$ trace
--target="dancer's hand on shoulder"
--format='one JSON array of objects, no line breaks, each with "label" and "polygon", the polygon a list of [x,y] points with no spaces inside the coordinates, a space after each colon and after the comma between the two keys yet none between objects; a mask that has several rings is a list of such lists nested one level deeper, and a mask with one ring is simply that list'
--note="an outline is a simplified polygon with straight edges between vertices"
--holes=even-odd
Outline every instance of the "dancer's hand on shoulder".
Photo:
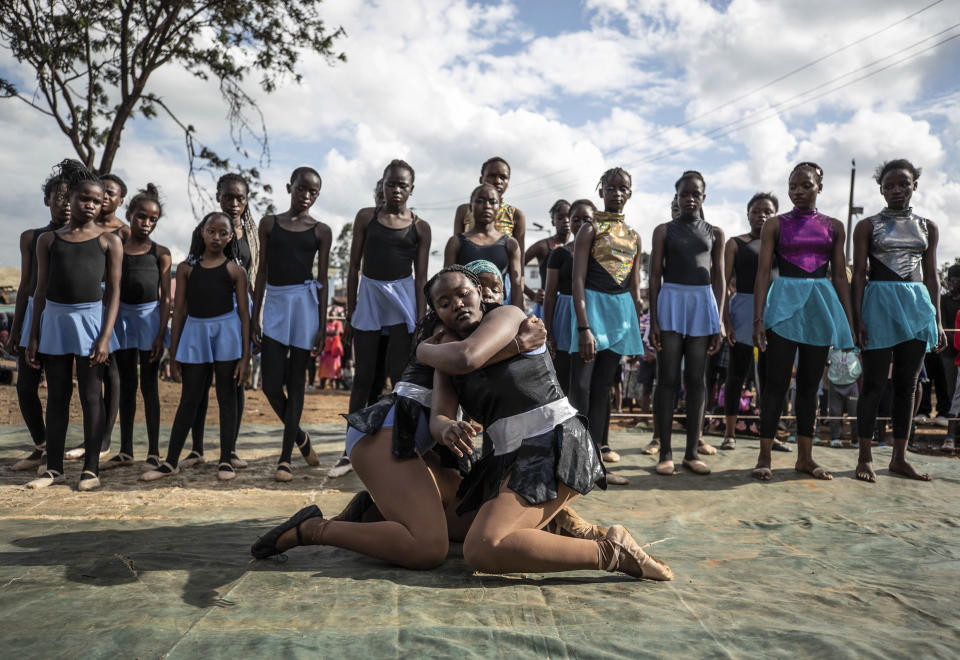
[{"label": "dancer's hand on shoulder", "polygon": [[538,318],[534,316],[528,316],[520,325],[516,336],[521,352],[527,352],[541,347],[547,341],[547,335],[545,327],[542,321]]},{"label": "dancer's hand on shoulder", "polygon": [[473,454],[473,445],[472,438],[477,432],[474,426],[466,421],[460,421],[454,420],[449,422],[443,431],[439,440],[441,444],[447,447],[457,456],[461,457],[465,454]]}]

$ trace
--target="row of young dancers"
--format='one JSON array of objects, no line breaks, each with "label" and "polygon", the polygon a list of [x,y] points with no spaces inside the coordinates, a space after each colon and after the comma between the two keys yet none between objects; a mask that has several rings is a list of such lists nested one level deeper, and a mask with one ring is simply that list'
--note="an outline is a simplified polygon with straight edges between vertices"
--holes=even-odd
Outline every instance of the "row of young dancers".
[{"label": "row of young dancers", "polygon": [[[571,501],[609,480],[590,432],[566,397],[543,351],[529,350],[521,338],[530,320],[511,306],[490,307],[482,300],[488,288],[470,270],[451,264],[427,282],[423,291],[432,312],[421,323],[416,350],[393,393],[349,417],[347,450],[365,487],[336,518],[325,518],[316,504],[306,507],[256,540],[250,551],[255,558],[273,557],[301,544],[342,547],[413,569],[433,568],[444,560],[450,540],[462,540],[465,561],[475,570],[493,573],[606,569],[648,579],[670,580],[674,576],[665,563],[648,555],[621,525],[605,529],[585,522],[568,509]],[[822,169],[803,162],[792,171],[789,182],[793,211],[776,217],[776,197],[761,194],[748,205],[755,231],[726,248],[742,278],[744,260],[756,261],[754,282],[737,281],[738,294],[746,298],[726,311],[732,343],[753,341],[768,354],[760,458],[752,476],[770,479],[770,449],[795,357],[799,353],[797,388],[800,455],[796,468],[822,480],[832,478],[811,456],[816,387],[829,347],[854,348],[854,329],[876,383],[884,381],[892,361],[895,395],[900,403],[891,471],[923,479],[904,459],[914,388],[924,352],[945,344],[936,309],[936,225],[912,213],[908,204],[920,171],[905,160],[886,162],[876,173],[887,208],[857,225],[853,306],[843,261],[843,224],[816,211],[816,198],[822,187]],[[669,397],[679,376],[681,355],[687,367],[688,406],[696,407],[701,370],[692,367],[718,348],[724,332],[719,311],[724,299],[722,232],[706,224],[700,211],[706,188],[701,174],[688,171],[677,183],[678,218],[655,229],[651,271],[650,335]],[[573,246],[571,337],[566,344],[556,335],[556,312],[547,315],[552,349],[568,346],[574,364],[600,362],[598,348],[618,317],[587,304],[576,272],[603,263],[613,239],[596,252],[596,237],[611,234],[639,246],[618,218],[594,217],[578,230]],[[628,179],[619,172],[602,180],[606,213],[617,213],[630,194]],[[671,417],[664,410],[661,392],[657,411],[663,445],[658,473],[673,473],[669,452]],[[467,467],[462,460],[473,456],[477,428],[457,415],[458,408],[483,427],[485,448],[479,461]],[[685,465],[702,475],[695,452],[699,424],[689,423]],[[868,429],[857,470],[858,478],[873,481]],[[614,309],[622,292],[607,292],[602,309]],[[578,200],[569,211],[574,218],[591,205]],[[558,273],[549,276],[547,302],[555,285]],[[865,403],[876,415],[876,400],[867,395]],[[614,335],[613,345],[624,346],[624,335]],[[770,283],[775,258],[780,275]],[[773,208],[754,211],[759,200]],[[744,326],[743,308],[752,316]]]},{"label": "row of young dancers", "polygon": [[[605,441],[609,403],[605,393],[620,355],[642,353],[642,339],[631,316],[640,314],[638,258],[640,247],[639,238],[623,221],[622,210],[631,193],[630,175],[618,168],[605,173],[600,185],[605,211],[597,212],[592,203],[581,199],[570,208],[572,219],[589,219],[569,251],[581,258],[571,260],[570,303],[576,297],[575,313],[569,313],[569,345],[557,336],[565,324],[553,324],[561,306],[547,314],[552,346],[568,346],[571,399],[589,419],[592,433],[607,460],[613,459]],[[324,258],[329,248],[329,228],[310,218],[308,212],[319,192],[320,176],[308,168],[299,168],[290,179],[291,209],[286,215],[266,218],[258,230],[265,255],[273,239],[276,265],[256,268],[255,300],[273,305],[262,339],[258,323],[253,322],[251,337],[264,348],[264,361],[280,368],[265,371],[265,389],[275,410],[284,422],[284,443],[277,474],[279,481],[291,479],[290,458],[293,446],[298,445],[309,462],[317,461],[306,434],[299,429],[303,389],[301,364],[321,339],[322,297],[315,294],[319,282],[312,277],[312,262],[318,251]],[[658,472],[673,472],[668,431],[672,407],[666,408],[675,398],[669,387],[678,385],[681,354],[686,364],[688,388],[694,383],[693,399],[696,404],[697,367],[719,344],[719,315],[712,314],[723,306],[722,254],[717,253],[717,244],[723,245],[723,233],[703,222],[701,207],[706,188],[700,174],[688,171],[677,183],[678,217],[655,231],[651,292],[658,315],[651,310],[651,340],[660,349],[661,394],[657,403],[658,419],[666,430]],[[348,327],[379,343],[388,338],[392,382],[398,382],[397,364],[403,365],[398,347],[410,347],[407,335],[424,301],[414,281],[425,277],[424,254],[429,247],[429,227],[406,209],[406,200],[413,191],[414,170],[401,160],[388,165],[380,189],[384,196],[380,205],[359,212],[351,259],[351,284],[348,288]],[[481,186],[474,191],[469,208],[458,210],[458,219],[471,228],[452,237],[445,255],[447,260],[502,255],[511,281],[519,281],[517,227],[524,216],[501,201],[501,194],[509,177],[509,166],[501,159],[493,158],[481,168]],[[195,312],[181,308],[181,325],[175,323],[176,347],[183,329],[198,330],[197,318],[229,321],[225,293],[217,306],[212,304],[216,297],[207,296],[206,271],[210,266],[230,272],[226,257],[205,254],[209,249],[239,253],[243,241],[229,241],[231,235],[250,235],[251,222],[238,221],[250,213],[246,208],[246,185],[239,177],[226,176],[218,185],[218,198],[230,222],[213,222],[218,226],[227,224],[226,237],[211,236],[208,247],[204,241],[212,214],[196,230],[181,291],[186,292],[193,266],[200,262]],[[219,368],[218,395],[228,402],[221,406],[221,433],[236,436],[242,404],[231,406],[228,400],[230,378],[226,369],[212,349],[201,355],[189,356],[193,340],[184,352],[186,361],[213,357],[211,362],[185,362],[209,365],[186,373],[184,402],[175,422],[168,459],[163,465],[152,451],[154,469],[143,476],[149,480],[175,473],[187,430],[197,419],[192,403],[201,401],[210,384],[210,374]],[[813,208],[823,173],[813,164],[800,164],[790,176],[791,197]],[[218,476],[230,480],[239,461],[230,442],[222,442]],[[702,474],[710,470],[695,454],[700,432],[691,433],[689,424],[685,465]],[[141,206],[156,207],[153,227],[161,211],[154,191],[128,208],[128,218],[137,217]],[[905,172],[914,183],[919,172],[903,160],[900,167],[886,167],[879,179]],[[802,443],[799,467],[820,476],[827,476],[812,460]],[[234,278],[229,296],[240,319],[245,296],[235,296],[238,284]],[[750,202],[749,211],[769,204],[775,209],[775,197],[761,195]],[[107,466],[129,464],[132,460],[132,449],[107,462]],[[831,250],[842,249],[842,227],[836,225]],[[357,373],[373,373],[373,369],[360,367],[360,355],[376,355],[376,350],[358,352]],[[63,477],[60,473],[37,480],[39,486]],[[154,349],[159,334],[147,332],[148,346]],[[85,466],[86,482],[93,478],[89,454]],[[763,452],[755,476],[765,477]],[[211,320],[199,335],[210,336],[210,328],[220,326]],[[242,347],[230,347],[226,354],[240,353],[235,359],[243,358]],[[794,189],[807,188],[807,198],[794,197]],[[182,295],[178,307],[189,307],[189,295]],[[242,377],[246,359],[242,360],[244,367],[235,366],[233,375]],[[302,221],[293,232],[283,224]],[[364,268],[364,277],[356,284],[360,263]],[[737,277],[737,289],[750,277]],[[365,400],[368,404],[378,393],[370,391]],[[935,234],[932,259],[923,260],[935,264]],[[564,372],[561,358],[557,362],[562,376]],[[498,232],[494,223],[511,234]],[[208,314],[211,305],[220,313]],[[408,250],[397,249],[405,241]],[[738,336],[734,328],[728,339]],[[323,261],[319,273],[326,273]],[[416,266],[416,279],[410,271]],[[806,323],[802,316],[796,323]],[[239,343],[248,346],[241,336]]]}]

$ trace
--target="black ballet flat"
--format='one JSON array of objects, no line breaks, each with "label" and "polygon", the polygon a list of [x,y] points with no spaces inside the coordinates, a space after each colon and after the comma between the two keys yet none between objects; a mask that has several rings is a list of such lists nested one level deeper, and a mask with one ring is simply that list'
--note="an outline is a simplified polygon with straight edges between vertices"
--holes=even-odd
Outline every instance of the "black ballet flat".
[{"label": "black ballet flat", "polygon": [[322,511],[315,505],[311,505],[300,510],[285,522],[275,527],[259,538],[251,547],[251,555],[258,560],[281,554],[276,545],[282,535],[291,529],[296,529],[298,545],[303,545],[303,540],[301,535],[300,526],[303,522],[311,518],[322,517]]}]

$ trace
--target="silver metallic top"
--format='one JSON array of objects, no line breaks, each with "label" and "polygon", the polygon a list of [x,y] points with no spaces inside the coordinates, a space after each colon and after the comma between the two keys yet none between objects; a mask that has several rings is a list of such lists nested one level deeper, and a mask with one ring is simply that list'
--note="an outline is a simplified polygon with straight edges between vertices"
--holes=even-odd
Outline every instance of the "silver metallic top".
[{"label": "silver metallic top", "polygon": [[928,245],[928,233],[927,220],[914,214],[911,208],[903,210],[892,210],[886,207],[882,212],[868,218],[873,228],[869,249],[869,256],[882,264],[903,279],[920,279],[912,276],[917,270]]}]

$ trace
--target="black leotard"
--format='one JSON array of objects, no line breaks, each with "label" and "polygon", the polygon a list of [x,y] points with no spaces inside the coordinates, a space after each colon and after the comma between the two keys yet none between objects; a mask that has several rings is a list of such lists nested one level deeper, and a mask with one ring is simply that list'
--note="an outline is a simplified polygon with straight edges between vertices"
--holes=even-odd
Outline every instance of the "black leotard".
[{"label": "black leotard", "polygon": [[106,253],[100,242],[99,236],[80,242],[69,242],[56,233],[50,247],[48,267],[48,278],[46,296],[48,300],[63,304],[73,304],[95,302],[102,299],[101,279],[105,271],[106,263]]},{"label": "black leotard", "polygon": [[559,271],[558,290],[558,294],[572,295],[572,280],[573,258],[566,246],[559,246],[550,253],[548,263],[548,268],[556,269]]},{"label": "black leotard", "polygon": [[229,259],[217,267],[205,268],[198,263],[194,264],[188,279],[187,298],[187,315],[197,318],[209,318],[225,314],[233,310],[234,302],[235,284],[228,273]]},{"label": "black leotard", "polygon": [[456,259],[456,264],[465,265],[473,261],[482,259],[490,261],[500,270],[502,274],[506,274],[509,263],[507,248],[508,235],[503,235],[494,243],[490,245],[478,245],[461,233],[458,237],[460,244]]},{"label": "black leotard", "polygon": [[160,268],[156,252],[156,244],[152,243],[150,248],[146,253],[138,255],[123,254],[122,273],[120,287],[120,302],[128,304],[142,304],[159,300]]},{"label": "black leotard", "polygon": [[393,228],[383,225],[378,219],[380,209],[377,209],[365,232],[362,257],[362,274],[366,277],[380,281],[393,281],[409,277],[413,272],[413,263],[416,258],[419,240],[416,224],[418,219],[415,215],[410,225],[402,228]]},{"label": "black leotard", "polygon": [[560,399],[565,396],[557,378],[547,351],[534,355],[522,354],[482,368],[468,374],[452,376],[452,383],[462,407],[467,414],[485,426],[489,426],[497,420],[532,410],[546,404]]},{"label": "black leotard", "polygon": [[738,247],[734,262],[734,273],[737,293],[753,294],[754,286],[757,271],[760,246],[760,238],[753,238],[749,241],[745,241],[738,237],[733,237]]},{"label": "black leotard", "polygon": [[50,222],[45,227],[34,229],[31,244],[31,253],[32,257],[30,278],[28,286],[28,295],[32,297],[36,287],[37,282],[38,264],[36,254],[37,243],[41,235],[49,231],[57,229],[59,226]]},{"label": "black leotard", "polygon": [[303,283],[314,278],[313,271],[314,260],[318,249],[314,228],[297,232],[285,229],[280,225],[279,220],[275,218],[269,241],[268,258],[267,283],[274,286],[288,286]]},{"label": "black leotard", "polygon": [[714,242],[714,234],[713,227],[700,217],[692,219],[680,218],[667,222],[664,243],[665,266],[663,273],[663,282],[685,285],[711,285],[711,253]]}]

